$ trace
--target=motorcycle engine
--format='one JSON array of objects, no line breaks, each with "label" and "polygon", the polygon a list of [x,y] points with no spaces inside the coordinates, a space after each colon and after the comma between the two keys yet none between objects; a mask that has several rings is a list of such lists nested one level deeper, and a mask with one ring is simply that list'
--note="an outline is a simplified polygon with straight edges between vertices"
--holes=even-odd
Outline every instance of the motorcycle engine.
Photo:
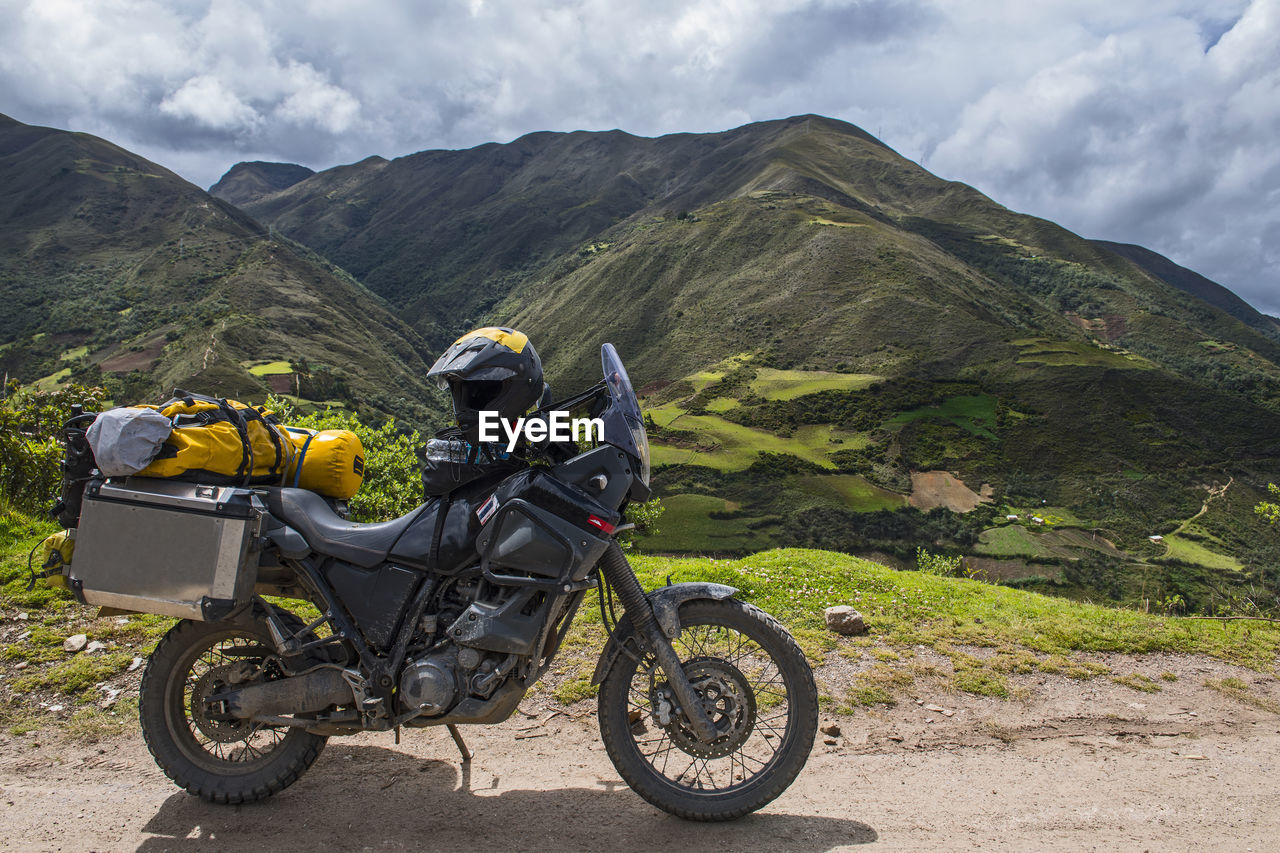
[{"label": "motorcycle engine", "polygon": [[399,687],[400,701],[405,711],[420,710],[424,716],[437,715],[447,710],[454,702],[458,694],[456,650],[450,649],[408,663],[402,671]]}]

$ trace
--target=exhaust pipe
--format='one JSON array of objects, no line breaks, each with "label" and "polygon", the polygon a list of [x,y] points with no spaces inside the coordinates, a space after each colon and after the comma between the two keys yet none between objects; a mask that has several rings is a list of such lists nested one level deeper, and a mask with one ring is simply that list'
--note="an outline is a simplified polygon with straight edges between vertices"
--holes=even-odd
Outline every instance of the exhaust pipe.
[{"label": "exhaust pipe", "polygon": [[225,713],[240,719],[251,719],[256,717],[315,712],[323,710],[331,705],[344,703],[351,704],[354,700],[353,690],[339,669],[323,668],[306,674],[248,686],[214,695],[208,701],[225,703]]}]

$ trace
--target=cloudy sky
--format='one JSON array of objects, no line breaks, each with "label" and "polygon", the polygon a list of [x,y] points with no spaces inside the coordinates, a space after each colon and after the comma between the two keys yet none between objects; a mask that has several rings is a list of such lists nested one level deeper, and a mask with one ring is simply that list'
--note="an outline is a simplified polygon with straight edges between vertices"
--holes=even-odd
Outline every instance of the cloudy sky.
[{"label": "cloudy sky", "polygon": [[620,128],[639,135],[727,129],[752,121],[813,112],[852,121],[945,178],[966,181],[1011,208],[1050,218],[1086,236],[1141,243],[1222,282],[1269,314],[1280,314],[1280,0],[576,0],[189,0],[0,0],[0,111],[22,121],[92,132],[145,155],[205,187],[237,160],[295,161],[318,169],[367,157],[510,140],[529,131]]}]

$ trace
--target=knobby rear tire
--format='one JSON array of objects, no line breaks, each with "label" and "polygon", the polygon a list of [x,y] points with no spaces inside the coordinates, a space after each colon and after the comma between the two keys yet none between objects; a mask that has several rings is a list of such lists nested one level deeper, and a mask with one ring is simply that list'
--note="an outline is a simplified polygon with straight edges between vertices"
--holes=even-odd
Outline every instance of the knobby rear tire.
[{"label": "knobby rear tire", "polygon": [[[712,674],[707,683],[719,672],[723,681],[745,685],[754,670],[767,672],[770,662],[777,672],[766,684],[751,684],[752,699],[746,713],[739,714],[741,743],[738,763],[726,756],[705,760],[708,789],[702,790],[701,768],[695,784],[686,771],[673,778],[685,761],[697,769],[699,758],[679,747],[699,748],[678,726],[663,728],[656,720],[644,685],[662,681],[657,672],[648,681],[644,669],[654,663],[651,653],[638,662],[628,655],[620,655],[600,686],[598,703],[601,737],[614,766],[630,787],[651,804],[678,817],[698,821],[721,821],[739,818],[768,804],[786,790],[802,769],[814,744],[818,721],[818,695],[810,666],[793,638],[775,619],[754,606],[735,599],[689,601],[679,608],[682,637],[673,642],[686,670]],[[764,744],[764,752],[749,760],[744,754],[749,746]],[[734,660],[734,635],[747,638],[736,647],[742,659]],[[785,698],[768,688],[776,682],[785,686]],[[769,756],[770,737],[781,742]],[[726,643],[713,638],[722,634],[730,638]],[[714,761],[720,768],[713,774],[709,769]],[[734,714],[721,712],[722,722]]]},{"label": "knobby rear tire", "polygon": [[[228,750],[232,758],[219,757],[199,741],[199,726],[193,722],[187,687],[194,667],[226,641],[242,640],[245,645],[258,644],[271,649],[271,642],[264,624],[257,620],[206,623],[183,620],[166,634],[151,656],[141,682],[139,712],[144,741],[159,767],[180,787],[206,801],[225,804],[249,803],[266,798],[291,785],[313,764],[328,739],[299,728],[288,728],[260,758],[237,759],[233,740]],[[252,754],[242,745],[239,755]]]}]

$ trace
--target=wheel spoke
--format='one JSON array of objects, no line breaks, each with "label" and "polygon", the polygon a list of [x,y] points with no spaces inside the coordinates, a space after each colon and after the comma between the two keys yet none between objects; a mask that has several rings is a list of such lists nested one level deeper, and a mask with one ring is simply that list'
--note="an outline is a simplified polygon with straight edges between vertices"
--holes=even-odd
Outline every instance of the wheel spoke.
[{"label": "wheel spoke", "polygon": [[[663,728],[653,714],[660,688],[671,702],[664,674],[647,654],[636,667],[626,690],[627,720],[638,710],[642,726],[632,724],[628,727],[635,749],[654,772],[678,788],[707,794],[746,784],[766,769],[779,753],[791,721],[789,685],[781,667],[754,638],[730,626],[701,624],[682,626],[681,636],[674,644],[695,687],[707,703],[707,709],[728,745],[723,748],[699,744],[678,719]],[[672,760],[679,754],[686,760]]]}]

